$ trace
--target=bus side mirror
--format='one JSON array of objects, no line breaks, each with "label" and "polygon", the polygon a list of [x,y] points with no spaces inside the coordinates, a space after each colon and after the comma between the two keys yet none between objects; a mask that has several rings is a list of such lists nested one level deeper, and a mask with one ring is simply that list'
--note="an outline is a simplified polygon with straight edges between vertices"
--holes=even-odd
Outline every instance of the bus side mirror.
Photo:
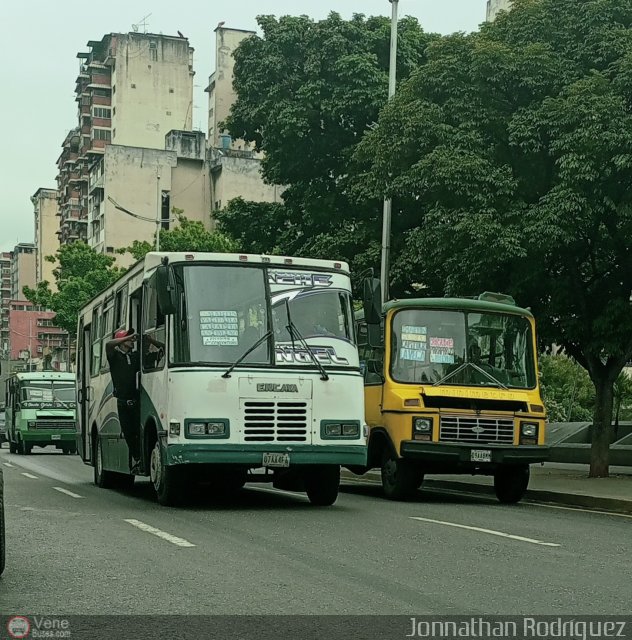
[{"label": "bus side mirror", "polygon": [[175,275],[172,267],[166,264],[162,264],[157,268],[156,279],[156,289],[159,307],[161,311],[165,316],[174,314],[177,310],[176,291],[176,286]]},{"label": "bus side mirror", "polygon": [[368,278],[364,280],[363,295],[364,320],[370,325],[379,325],[381,321],[382,310],[381,297],[381,286],[380,281],[376,278]]}]

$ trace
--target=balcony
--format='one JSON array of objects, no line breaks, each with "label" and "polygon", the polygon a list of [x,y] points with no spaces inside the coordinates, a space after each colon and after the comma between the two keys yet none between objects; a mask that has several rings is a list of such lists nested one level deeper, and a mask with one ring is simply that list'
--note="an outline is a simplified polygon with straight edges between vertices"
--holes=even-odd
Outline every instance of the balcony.
[{"label": "balcony", "polygon": [[111,106],[111,97],[109,96],[98,96],[94,95],[96,96],[92,96],[92,105],[103,106]]},{"label": "balcony", "polygon": [[109,74],[104,74],[92,73],[90,84],[89,83],[88,87],[93,88],[101,88],[105,87],[109,88],[111,84],[111,79]]}]

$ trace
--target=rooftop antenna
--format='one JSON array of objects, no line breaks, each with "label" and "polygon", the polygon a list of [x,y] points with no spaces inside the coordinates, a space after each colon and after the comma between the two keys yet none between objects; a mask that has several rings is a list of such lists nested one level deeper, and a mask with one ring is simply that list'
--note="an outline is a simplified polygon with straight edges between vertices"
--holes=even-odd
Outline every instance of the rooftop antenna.
[{"label": "rooftop antenna", "polygon": [[132,28],[133,32],[137,33],[140,27],[144,28],[143,29],[143,33],[146,34],[147,32],[147,18],[149,18],[152,14],[150,13],[139,20],[137,24],[132,24]]}]

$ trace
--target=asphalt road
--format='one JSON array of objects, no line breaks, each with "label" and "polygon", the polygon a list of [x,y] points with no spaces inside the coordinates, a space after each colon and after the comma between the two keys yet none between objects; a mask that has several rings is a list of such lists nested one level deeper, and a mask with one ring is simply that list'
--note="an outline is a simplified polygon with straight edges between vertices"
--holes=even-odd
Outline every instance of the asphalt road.
[{"label": "asphalt road", "polygon": [[7,568],[0,582],[0,613],[65,614],[338,614],[441,615],[629,614],[632,591],[631,517],[531,504],[504,506],[484,497],[421,491],[413,501],[398,503],[384,501],[374,483],[347,481],[334,507],[313,508],[303,495],[274,490],[264,485],[248,485],[233,502],[219,502],[204,494],[193,495],[188,506],[176,509],[157,506],[147,481],[139,481],[130,493],[99,489],[92,484],[92,470],[77,457],[37,448],[31,456],[12,455],[4,447],[0,452],[5,477],[7,534]]}]

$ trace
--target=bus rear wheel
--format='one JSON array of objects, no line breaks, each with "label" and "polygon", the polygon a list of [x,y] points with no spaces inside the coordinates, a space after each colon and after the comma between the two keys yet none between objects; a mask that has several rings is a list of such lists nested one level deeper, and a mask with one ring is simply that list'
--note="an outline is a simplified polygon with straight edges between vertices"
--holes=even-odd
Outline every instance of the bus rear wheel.
[{"label": "bus rear wheel", "polygon": [[409,461],[398,458],[389,448],[384,453],[382,458],[381,475],[383,491],[386,498],[393,500],[402,500],[411,496],[421,485],[423,481],[423,473],[413,464]]},{"label": "bus rear wheel", "polygon": [[340,465],[324,465],[312,468],[305,471],[304,480],[306,492],[311,504],[318,506],[332,506],[336,501],[338,496],[340,483]]},{"label": "bus rear wheel", "polygon": [[524,496],[528,486],[530,475],[530,470],[528,465],[516,465],[512,466],[502,467],[494,474],[494,487],[497,498],[502,504],[517,504]]},{"label": "bus rear wheel", "polygon": [[179,468],[166,465],[160,443],[157,439],[151,453],[150,462],[150,477],[156,496],[158,503],[164,506],[176,506],[181,502],[182,496],[182,477]]},{"label": "bus rear wheel", "polygon": [[28,455],[30,454],[32,449],[32,445],[28,444],[23,440],[22,439],[18,445],[18,452],[22,455]]},{"label": "bus rear wheel", "polygon": [[94,484],[101,488],[112,488],[115,484],[115,475],[112,471],[105,470],[104,465],[102,444],[100,438],[95,433],[93,446],[94,476]]}]

